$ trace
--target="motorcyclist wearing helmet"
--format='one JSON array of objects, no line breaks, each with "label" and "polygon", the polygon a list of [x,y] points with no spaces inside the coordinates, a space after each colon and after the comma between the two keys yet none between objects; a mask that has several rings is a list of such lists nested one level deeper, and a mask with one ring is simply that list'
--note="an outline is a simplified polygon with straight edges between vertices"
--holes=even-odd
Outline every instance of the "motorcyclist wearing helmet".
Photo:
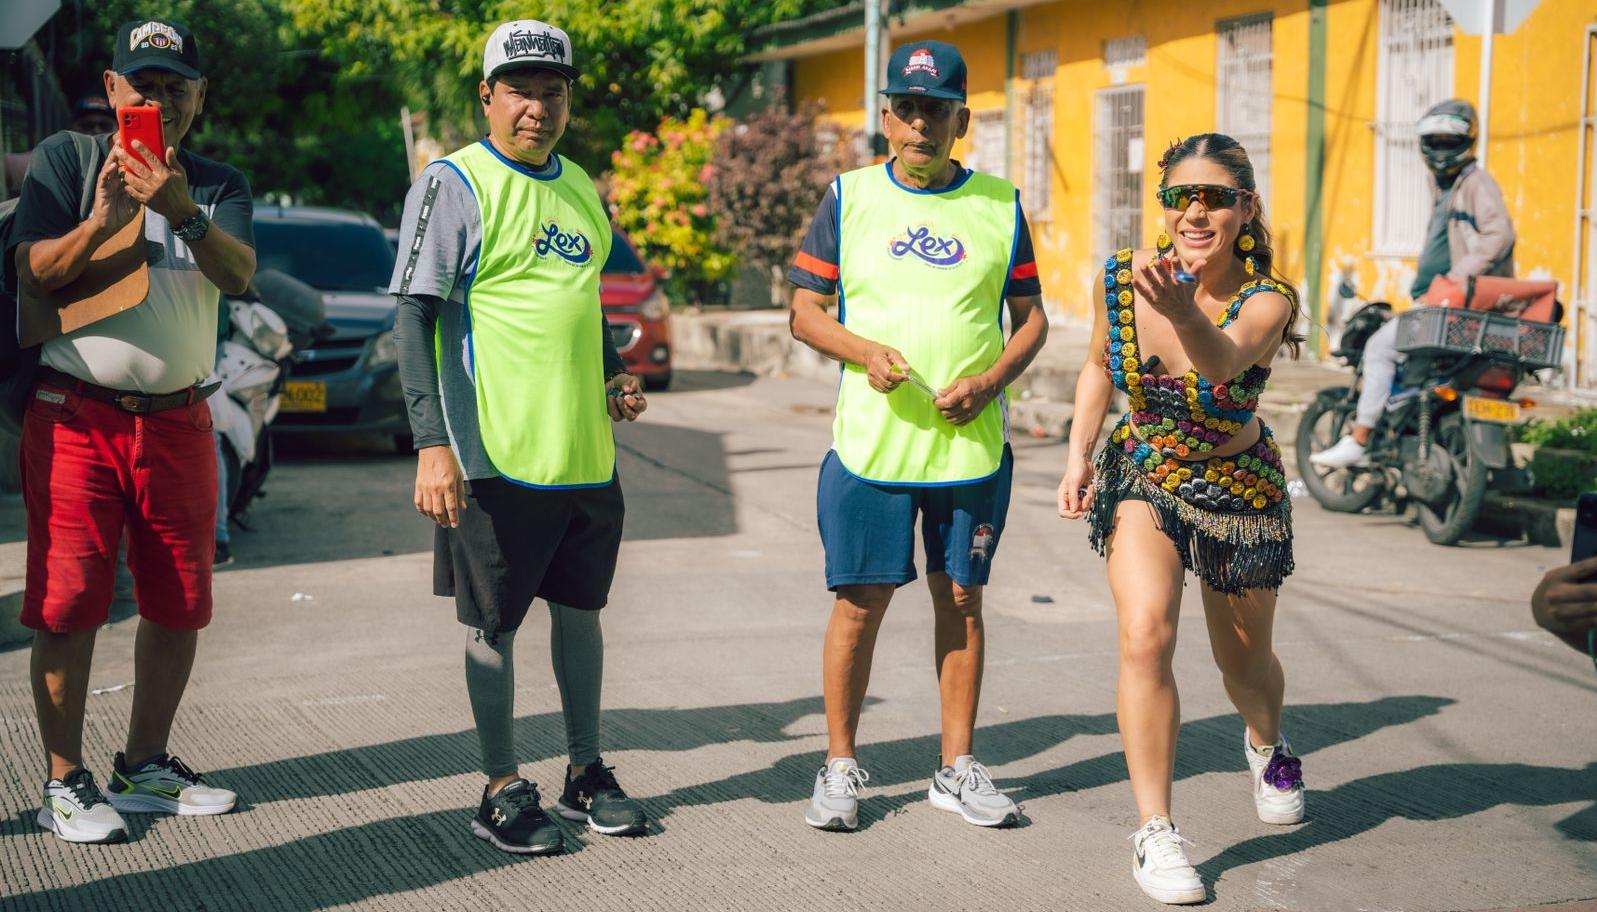
[{"label": "motorcyclist wearing helmet", "polygon": [[[1473,276],[1512,276],[1515,233],[1499,184],[1476,163],[1477,119],[1473,106],[1465,100],[1451,99],[1433,106],[1417,124],[1421,152],[1435,180],[1433,212],[1410,294],[1418,302],[1436,276],[1445,275],[1462,286]],[[1351,431],[1330,448],[1309,456],[1313,464],[1329,468],[1344,468],[1364,464],[1370,436],[1388,401],[1400,356],[1396,349],[1397,320],[1390,320],[1366,342],[1363,357],[1364,380]]]}]

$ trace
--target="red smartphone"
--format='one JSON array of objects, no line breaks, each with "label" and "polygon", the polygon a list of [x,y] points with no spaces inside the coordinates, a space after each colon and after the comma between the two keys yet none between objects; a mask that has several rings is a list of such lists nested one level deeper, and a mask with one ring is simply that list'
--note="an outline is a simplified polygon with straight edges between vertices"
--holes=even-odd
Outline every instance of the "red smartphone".
[{"label": "red smartphone", "polygon": [[152,163],[133,149],[135,139],[141,142],[156,155],[164,160],[165,148],[160,109],[153,106],[124,106],[118,108],[118,116],[120,143],[125,152],[136,156],[147,165]]}]

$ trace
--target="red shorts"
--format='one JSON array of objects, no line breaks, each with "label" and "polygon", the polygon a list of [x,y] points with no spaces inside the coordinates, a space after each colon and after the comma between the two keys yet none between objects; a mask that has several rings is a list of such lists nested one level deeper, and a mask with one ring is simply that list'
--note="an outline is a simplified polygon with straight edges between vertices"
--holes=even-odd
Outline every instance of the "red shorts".
[{"label": "red shorts", "polygon": [[203,402],[146,415],[130,414],[111,404],[86,398],[57,383],[42,383],[34,390],[24,421],[21,449],[21,475],[27,519],[27,565],[21,622],[29,628],[64,633],[97,627],[106,622],[114,592],[115,569],[124,530],[128,533],[128,556],[140,616],[174,629],[200,629],[209,623],[212,611],[212,573],[218,477],[209,406]]}]

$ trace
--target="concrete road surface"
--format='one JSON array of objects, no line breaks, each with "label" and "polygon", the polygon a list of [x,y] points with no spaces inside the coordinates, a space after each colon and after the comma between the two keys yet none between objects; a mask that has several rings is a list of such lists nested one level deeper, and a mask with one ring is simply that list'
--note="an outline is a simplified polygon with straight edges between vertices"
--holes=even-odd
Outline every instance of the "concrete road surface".
[{"label": "concrete road surface", "polygon": [[[802,806],[825,749],[818,660],[828,605],[814,515],[816,469],[828,446],[832,386],[684,372],[678,391],[655,396],[644,420],[619,432],[629,529],[611,605],[606,611],[605,757],[655,819],[648,836],[622,840],[572,832],[573,852],[535,860],[500,854],[467,832],[482,783],[461,672],[464,635],[448,602],[430,596],[432,530],[410,507],[412,459],[328,443],[287,456],[234,548],[241,561],[216,577],[217,605],[173,739],[176,753],[243,797],[241,810],[223,818],[133,818],[129,845],[68,847],[34,828],[41,768],[23,649],[0,654],[0,908],[113,910],[1095,910],[1156,909],[1133,885],[1127,836],[1136,823],[1115,727],[1115,622],[1100,560],[1087,549],[1084,527],[1057,519],[1052,503],[1065,449],[1052,441],[1018,440],[1014,503],[987,599],[989,653],[977,752],[1026,811],[1023,827],[982,831],[924,801],[938,746],[929,598],[920,583],[902,589],[881,637],[859,754],[871,777],[856,834],[819,833],[802,824]],[[1241,750],[1242,724],[1224,697],[1195,598],[1189,598],[1176,662],[1183,712],[1175,811],[1218,909],[1455,911],[1512,908],[1597,898],[1597,671],[1530,623],[1527,595],[1561,553],[1492,540],[1443,550],[1391,515],[1337,516],[1298,502],[1298,573],[1283,592],[1276,647],[1289,679],[1285,730],[1304,759],[1310,818],[1300,827],[1268,827],[1254,819]],[[517,741],[529,775],[552,801],[561,784],[562,730],[546,646],[547,615],[536,610],[519,642]],[[92,767],[103,779],[124,733],[132,692],[91,695],[86,740]],[[101,633],[92,687],[113,688],[131,681],[132,621]],[[21,538],[12,498],[3,537]]]}]

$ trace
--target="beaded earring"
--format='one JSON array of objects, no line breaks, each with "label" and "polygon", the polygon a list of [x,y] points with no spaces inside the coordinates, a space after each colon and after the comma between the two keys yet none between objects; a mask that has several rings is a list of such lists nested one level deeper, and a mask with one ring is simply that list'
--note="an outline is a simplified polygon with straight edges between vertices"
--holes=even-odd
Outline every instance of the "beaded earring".
[{"label": "beaded earring", "polygon": [[1167,255],[1173,248],[1173,242],[1167,233],[1162,231],[1156,239],[1156,247],[1157,253],[1161,256]]},{"label": "beaded earring", "polygon": [[1246,275],[1252,276],[1256,274],[1257,267],[1256,258],[1250,253],[1256,248],[1256,241],[1251,232],[1251,225],[1245,225],[1235,245],[1243,258]]}]

